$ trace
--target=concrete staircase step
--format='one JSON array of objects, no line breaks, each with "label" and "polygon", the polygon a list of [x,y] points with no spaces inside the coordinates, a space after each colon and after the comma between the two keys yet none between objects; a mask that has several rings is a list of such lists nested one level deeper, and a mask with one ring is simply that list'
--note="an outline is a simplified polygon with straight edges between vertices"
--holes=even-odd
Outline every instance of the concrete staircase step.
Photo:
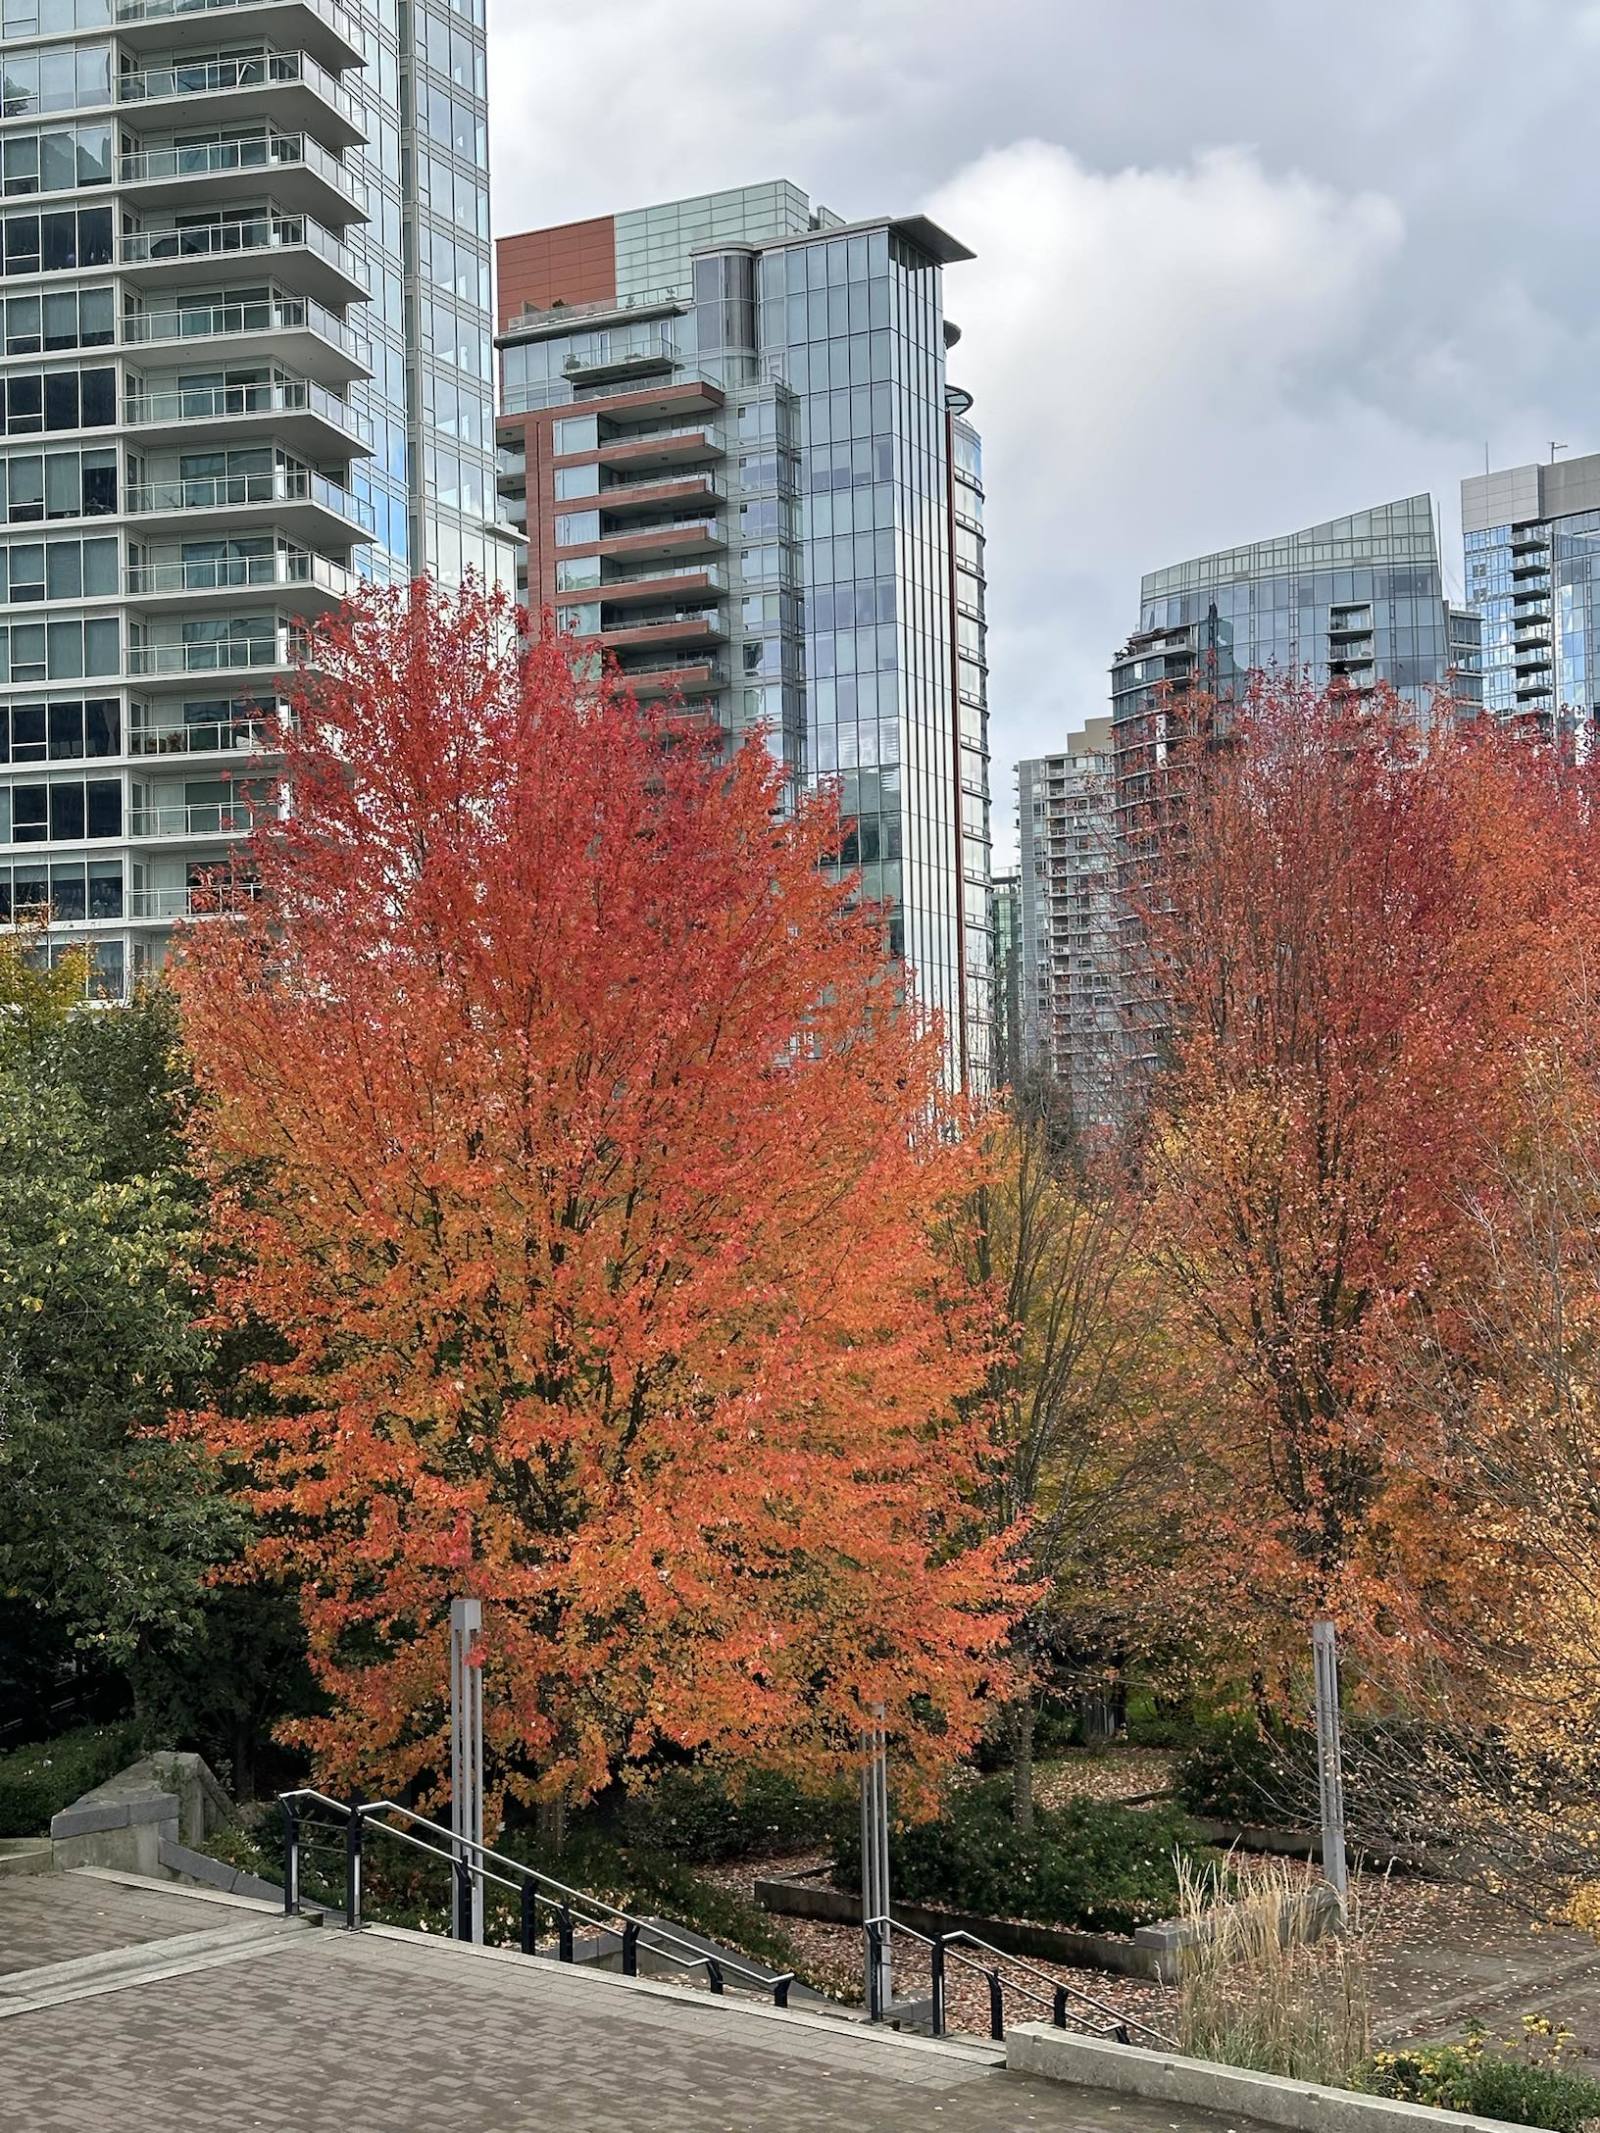
[{"label": "concrete staircase step", "polygon": [[121,1989],[129,1985],[271,1953],[292,1944],[315,1927],[314,1919],[270,1917],[248,1919],[191,1933],[152,1939],[82,1957],[0,1975],[0,2018],[68,2000]]}]

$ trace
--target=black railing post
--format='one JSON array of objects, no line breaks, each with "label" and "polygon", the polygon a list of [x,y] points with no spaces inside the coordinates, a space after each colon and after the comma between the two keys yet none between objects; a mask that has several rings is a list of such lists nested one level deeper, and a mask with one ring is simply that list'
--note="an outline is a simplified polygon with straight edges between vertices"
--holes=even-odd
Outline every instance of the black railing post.
[{"label": "black railing post", "polygon": [[944,2037],[946,2025],[946,1956],[944,1936],[936,1933],[930,1945],[930,1974],[931,2030],[935,2038]]},{"label": "black railing post", "polygon": [[716,1996],[723,1996],[725,1989],[723,1970],[716,1960],[708,1958],[706,1964],[709,1991]]},{"label": "black railing post", "polygon": [[868,1958],[868,2021],[879,2022],[883,2016],[881,1984],[881,1929],[876,1921],[869,1920],[865,1924]]},{"label": "black railing post", "polygon": [[640,1928],[638,1922],[631,1920],[625,1923],[622,1934],[622,1974],[629,1978],[638,1976],[638,1945]]},{"label": "black railing post", "polygon": [[536,1887],[532,1879],[525,1877],[521,1885],[520,1900],[520,1939],[521,1951],[527,1956],[535,1953],[537,1944]]},{"label": "black railing post", "polygon": [[557,1916],[558,1942],[558,1959],[562,1962],[571,1964],[574,1960],[574,1920],[569,1906],[564,1900]]},{"label": "black railing post", "polygon": [[993,2041],[1004,2042],[1003,1988],[999,1971],[996,1967],[988,1972],[988,1981],[990,2016],[990,2033]]},{"label": "black railing post", "polygon": [[352,1792],[349,1800],[346,1836],[346,1929],[354,1931],[360,1930],[362,1923],[362,1850],[363,1814],[359,1794]]},{"label": "black railing post", "polygon": [[460,1942],[471,1942],[473,1938],[473,1882],[471,1861],[464,1853],[454,1860],[455,1890],[455,1918],[454,1937]]},{"label": "black railing post", "polygon": [[790,1987],[794,1981],[792,1974],[786,1974],[774,1979],[772,1987],[774,2004],[778,2009],[788,2009]]},{"label": "black railing post", "polygon": [[1068,1998],[1066,1988],[1059,1985],[1055,1988],[1051,2021],[1056,2028],[1066,2029],[1068,2020]]},{"label": "black railing post", "polygon": [[284,1910],[286,1917],[297,1914],[300,1907],[300,1839],[298,1810],[293,1800],[284,1797],[280,1802],[284,1819],[283,1842],[283,1866]]}]

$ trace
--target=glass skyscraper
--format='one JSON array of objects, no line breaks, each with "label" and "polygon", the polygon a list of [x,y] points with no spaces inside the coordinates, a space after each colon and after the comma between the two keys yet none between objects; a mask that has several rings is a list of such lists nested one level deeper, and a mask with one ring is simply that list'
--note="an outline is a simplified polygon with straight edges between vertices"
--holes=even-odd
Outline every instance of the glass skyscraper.
[{"label": "glass skyscraper", "polygon": [[1484,706],[1498,719],[1526,721],[1545,734],[1564,733],[1592,740],[1600,708],[1600,453],[1571,460],[1525,466],[1468,478],[1461,483],[1467,595],[1483,615]]},{"label": "glass skyscraper", "polygon": [[[1481,619],[1475,611],[1446,599],[1432,498],[1416,495],[1284,536],[1214,553],[1150,573],[1142,579],[1140,624],[1110,667],[1116,867],[1122,886],[1140,865],[1143,813],[1152,774],[1169,740],[1185,731],[1184,698],[1194,690],[1226,697],[1242,692],[1254,671],[1304,674],[1319,689],[1339,681],[1358,693],[1387,682],[1422,722],[1440,714],[1476,717],[1483,702]],[[1121,1071],[1145,1071],[1153,1059],[1157,1025],[1141,1001],[1137,953],[1125,943],[1120,958]]]},{"label": "glass skyscraper", "polygon": [[113,997],[162,954],[167,931],[269,797],[259,717],[299,655],[303,621],[337,604],[363,576],[398,583],[424,572],[511,577],[514,550],[493,526],[492,359],[483,0],[22,0],[0,0],[0,281],[3,423],[0,439],[0,922],[45,923],[44,956],[87,945],[96,992]]},{"label": "glass skyscraper", "polygon": [[910,961],[919,993],[946,1021],[953,1074],[986,1079],[990,1036],[989,836],[981,457],[967,396],[948,384],[942,267],[971,254],[926,218],[873,218],[847,225],[781,181],[501,240],[501,486],[528,535],[528,597],[616,656],[641,694],[676,688],[736,737],[759,726],[799,780],[837,779],[851,827],[842,859],[860,870],[864,896],[887,904],[892,949]]}]

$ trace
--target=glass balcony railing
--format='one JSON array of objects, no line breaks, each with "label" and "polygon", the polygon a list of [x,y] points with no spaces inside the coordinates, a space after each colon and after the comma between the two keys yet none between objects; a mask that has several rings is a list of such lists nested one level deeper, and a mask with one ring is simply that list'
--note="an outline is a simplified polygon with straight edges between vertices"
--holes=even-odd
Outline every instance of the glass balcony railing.
[{"label": "glass balcony railing", "polygon": [[600,438],[595,450],[601,456],[623,449],[646,451],[683,440],[703,440],[708,450],[720,453],[726,450],[726,434],[715,424],[706,419],[647,432],[621,432]]},{"label": "glass balcony railing", "polygon": [[[727,589],[723,573],[713,564],[691,564],[658,569],[642,568],[637,577],[604,580],[597,586],[588,589],[588,596],[606,603],[625,601],[635,586],[662,584],[677,579],[695,579],[708,591],[721,592]],[[564,592],[560,595],[563,599],[577,595]]]},{"label": "glass balcony railing", "polygon": [[[260,897],[260,885],[252,881],[220,880],[204,886],[178,886],[130,891],[127,898],[127,915],[134,919],[176,920],[235,909]],[[163,830],[147,831],[135,834],[169,834]]]},{"label": "glass balcony railing", "polygon": [[633,549],[674,539],[700,540],[722,544],[723,538],[719,524],[715,519],[697,518],[680,522],[676,521],[639,530],[631,530],[598,536],[596,543],[604,552],[626,555]]},{"label": "glass balcony railing", "polygon": [[248,473],[202,477],[177,477],[129,485],[125,497],[125,512],[135,516],[209,510],[255,504],[312,501],[372,535],[377,521],[373,504],[306,467],[292,465]]},{"label": "glass balcony railing", "polygon": [[118,259],[122,265],[163,264],[188,259],[219,257],[304,247],[327,262],[358,288],[366,287],[352,251],[322,225],[307,215],[283,215],[268,210],[242,219],[128,232],[118,240]]},{"label": "glass balcony railing", "polygon": [[129,833],[136,837],[245,835],[261,821],[275,819],[277,810],[271,803],[254,804],[242,799],[191,804],[177,803],[134,808],[129,811]]},{"label": "glass balcony railing", "polygon": [[300,167],[311,170],[356,207],[364,204],[361,190],[352,172],[316,139],[304,133],[269,129],[256,136],[198,144],[152,147],[119,158],[120,182],[126,186],[235,171],[253,171]]},{"label": "glass balcony railing", "polygon": [[562,370],[570,378],[622,374],[635,369],[647,370],[675,365],[678,359],[678,347],[669,335],[635,330],[616,336],[596,336],[589,346],[574,349],[563,358]]},{"label": "glass balcony railing", "polygon": [[282,376],[253,383],[218,387],[176,387],[126,396],[123,418],[129,427],[149,427],[194,422],[198,423],[257,414],[313,414],[353,439],[370,446],[373,434],[371,420],[313,381]]},{"label": "glass balcony railing", "polygon": [[605,624],[602,634],[609,639],[652,634],[665,630],[690,629],[722,633],[725,626],[719,610],[711,608],[689,610],[667,609],[647,614],[631,612],[614,624]]},{"label": "glass balcony railing", "polygon": [[308,298],[277,295],[240,303],[186,305],[177,308],[128,314],[123,321],[122,339],[125,345],[307,330],[340,349],[364,368],[370,368],[370,344],[324,306]]},{"label": "glass balcony railing", "polygon": [[116,82],[119,103],[140,103],[199,95],[209,96],[247,88],[305,85],[365,138],[362,116],[353,96],[308,53],[263,46],[248,52],[225,57],[181,61],[122,73]]},{"label": "glass balcony railing", "polygon": [[129,737],[130,754],[144,756],[260,752],[270,745],[273,731],[268,719],[240,715],[203,722],[152,722],[135,727]]},{"label": "glass balcony railing", "polygon": [[672,660],[650,660],[631,663],[623,670],[624,679],[630,683],[641,683],[668,688],[691,676],[696,687],[720,687],[728,680],[725,662],[708,654],[704,657],[682,656]]},{"label": "glass balcony railing", "polygon": [[[257,0],[117,0],[115,15],[119,26],[176,20],[190,16],[226,12],[255,5]],[[301,0],[311,13],[326,24],[352,50],[359,51],[363,48],[361,35],[350,15],[333,0]]]},{"label": "glass balcony railing", "polygon": [[125,591],[131,596],[224,591],[270,587],[313,586],[343,600],[353,588],[353,573],[332,559],[302,548],[280,547],[268,554],[194,558],[128,565],[124,572]]},{"label": "glass balcony railing", "polygon": [[275,632],[241,633],[222,638],[176,643],[164,642],[130,645],[127,656],[128,672],[137,678],[262,669],[288,669],[301,663],[309,649],[307,633],[282,627]]}]

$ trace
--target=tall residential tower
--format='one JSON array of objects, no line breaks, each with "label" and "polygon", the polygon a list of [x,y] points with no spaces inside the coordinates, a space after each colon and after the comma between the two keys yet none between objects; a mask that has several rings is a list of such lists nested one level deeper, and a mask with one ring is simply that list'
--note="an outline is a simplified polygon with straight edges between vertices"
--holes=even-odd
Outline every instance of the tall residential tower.
[{"label": "tall residential tower", "polygon": [[338,603],[360,578],[511,576],[511,549],[493,526],[492,359],[483,0],[370,0],[2,0],[0,431],[0,922],[48,919],[45,955],[87,944],[97,992],[115,998],[139,968],[159,962],[167,932],[266,798],[258,706],[273,704],[300,648],[302,623]]},{"label": "tall residential tower", "polygon": [[1600,710],[1600,453],[1562,462],[1528,465],[1465,479],[1461,485],[1467,595],[1483,613],[1484,705],[1498,720],[1526,720],[1545,733],[1584,734],[1592,742]]},{"label": "tall residential tower", "polygon": [[[1338,682],[1360,694],[1383,682],[1391,686],[1420,722],[1439,714],[1474,717],[1483,702],[1481,618],[1446,597],[1433,501],[1418,494],[1288,535],[1214,553],[1150,573],[1142,580],[1140,625],[1111,664],[1116,862],[1122,890],[1139,867],[1144,805],[1153,772],[1169,740],[1185,731],[1184,697],[1198,690],[1225,698],[1242,690],[1254,671],[1304,674],[1319,689]],[[1154,1057],[1155,1024],[1144,994],[1126,927],[1119,976],[1122,1072],[1143,1073]]]},{"label": "tall residential tower", "polygon": [[837,779],[852,828],[843,859],[861,870],[864,895],[889,905],[891,946],[911,963],[920,995],[945,1017],[953,1073],[986,1081],[990,1035],[989,827],[981,462],[967,397],[947,381],[946,354],[958,336],[943,310],[943,267],[972,255],[925,217],[871,217],[846,224],[782,180],[501,240],[501,487],[528,536],[528,598],[616,656],[641,695],[676,689],[736,737],[759,727],[799,780]]},{"label": "tall residential tower", "polygon": [[1113,1069],[1118,1055],[1116,875],[1110,718],[1097,718],[1068,736],[1063,753],[1019,762],[1017,812],[1020,859],[1022,1056],[1025,1071],[1053,1079],[1067,1095],[1075,1122],[1082,1130],[1104,1125],[1114,1116]]}]

